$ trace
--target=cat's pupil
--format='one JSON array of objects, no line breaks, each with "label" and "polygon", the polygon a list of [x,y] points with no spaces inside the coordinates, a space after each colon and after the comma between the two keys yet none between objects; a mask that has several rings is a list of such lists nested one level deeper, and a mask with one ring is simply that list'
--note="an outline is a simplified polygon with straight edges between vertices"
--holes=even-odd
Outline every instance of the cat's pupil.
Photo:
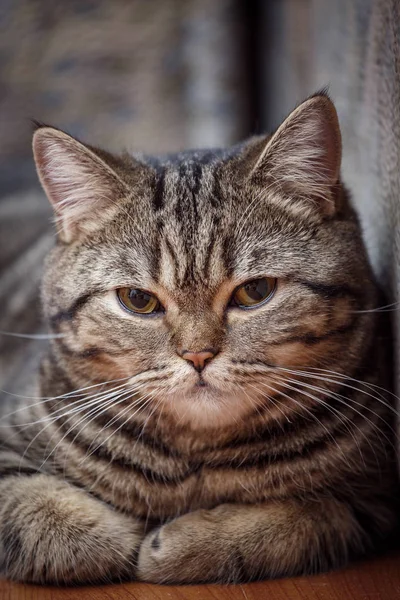
[{"label": "cat's pupil", "polygon": [[139,289],[131,289],[129,293],[129,299],[133,306],[134,306],[138,309],[145,309],[151,301],[151,295],[146,292]]},{"label": "cat's pupil", "polygon": [[261,279],[259,280],[255,280],[248,283],[244,286],[246,293],[250,298],[256,302],[260,302],[265,298],[268,293],[268,281],[265,279]]}]

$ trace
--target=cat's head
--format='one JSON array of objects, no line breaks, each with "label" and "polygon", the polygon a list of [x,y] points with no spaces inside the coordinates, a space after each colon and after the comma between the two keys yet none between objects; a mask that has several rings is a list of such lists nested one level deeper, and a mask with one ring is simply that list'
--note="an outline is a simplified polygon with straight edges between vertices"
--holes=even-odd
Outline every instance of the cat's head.
[{"label": "cat's head", "polygon": [[54,331],[66,335],[53,343],[55,356],[74,382],[89,383],[130,378],[138,394],[156,410],[162,410],[193,427],[212,427],[231,424],[264,407],[272,411],[290,395],[290,387],[282,387],[280,376],[296,381],[296,371],[319,367],[350,371],[365,345],[368,314],[358,312],[372,305],[374,292],[358,224],[340,181],[341,137],[335,108],[327,96],[319,93],[296,108],[272,136],[255,138],[226,151],[195,151],[167,157],[116,157],[81,143],[55,128],[43,126],[35,131],[33,145],[39,177],[55,211],[59,241],[48,260],[43,289],[44,309]]}]

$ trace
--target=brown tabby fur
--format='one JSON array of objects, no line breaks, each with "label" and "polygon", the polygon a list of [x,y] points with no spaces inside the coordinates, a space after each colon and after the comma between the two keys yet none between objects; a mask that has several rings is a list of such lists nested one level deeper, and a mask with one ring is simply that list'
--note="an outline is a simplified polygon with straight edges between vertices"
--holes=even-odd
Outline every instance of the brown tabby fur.
[{"label": "brown tabby fur", "polygon": [[[390,396],[381,390],[389,386],[384,335],[375,308],[379,302],[357,220],[339,176],[341,145],[335,109],[326,94],[317,94],[298,107],[271,138],[255,138],[229,150],[187,152],[169,157],[115,157],[80,143],[54,128],[41,126],[34,135],[34,150],[39,176],[57,215],[58,243],[49,255],[43,285],[43,306],[54,337],[40,373],[40,400],[20,400],[3,420],[0,491],[0,551],[5,575],[21,581],[71,583],[136,578],[152,582],[235,582],[312,572],[337,566],[394,532],[396,481]],[[229,300],[238,284],[263,276],[277,278],[277,287],[271,301],[249,311],[229,306]],[[116,287],[140,287],[157,295],[166,312],[155,316],[135,316],[123,310],[116,298]],[[184,349],[195,352],[211,348],[215,355],[200,375],[182,356]]]}]

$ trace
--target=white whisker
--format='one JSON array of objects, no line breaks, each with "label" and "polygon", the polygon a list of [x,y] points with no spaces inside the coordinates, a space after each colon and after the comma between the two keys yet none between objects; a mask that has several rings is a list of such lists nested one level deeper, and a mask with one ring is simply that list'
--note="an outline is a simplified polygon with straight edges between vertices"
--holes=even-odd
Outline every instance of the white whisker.
[{"label": "white whisker", "polygon": [[[129,416],[128,420],[126,420],[115,430],[104,440],[93,449],[90,453],[86,455],[84,459],[80,464],[82,464],[86,460],[111,438],[114,435],[134,416],[139,412],[145,408],[152,400],[150,393],[143,398],[141,398],[142,405],[133,414]],[[134,408],[131,404],[122,411],[118,415],[117,421],[125,414]],[[109,426],[108,422],[103,429]]]},{"label": "white whisker", "polygon": [[[94,401],[102,400],[103,396],[124,387],[126,383],[106,391],[99,392],[95,394],[84,397],[81,397],[65,406],[52,412],[47,412],[48,416],[38,419],[38,420],[26,423],[18,423],[13,426],[17,427],[24,427],[30,426],[44,422],[57,420],[56,415],[64,410],[75,412],[70,408],[82,405],[89,405]],[[24,406],[17,410],[2,417],[2,419],[8,418],[22,411],[30,409],[35,406],[42,405],[42,401],[29,406]],[[49,398],[48,401],[60,398],[60,399],[57,403],[58,406],[66,397],[57,397],[53,398]],[[5,425],[0,425],[0,428],[6,428],[11,427],[10,423]]]},{"label": "white whisker", "polygon": [[[320,397],[305,391],[302,389],[296,388],[288,384],[287,381],[297,383],[299,381],[285,378],[284,380],[279,382],[284,385],[288,389],[298,392],[314,400],[317,404],[321,404],[323,406],[330,412],[339,418],[339,422],[344,425],[351,436],[357,447],[361,458],[364,464],[365,464],[363,455],[358,441],[350,427],[345,421],[352,424],[351,420],[337,409],[331,406]],[[370,440],[365,435],[359,427],[355,426],[356,428],[367,441],[371,448],[377,458],[375,450],[371,444]],[[310,386],[311,388],[320,393],[326,395],[326,391],[322,388],[314,388],[314,386]],[[304,387],[308,389],[308,385]]]},{"label": "white whisker", "polygon": [[[126,400],[132,392],[129,388],[128,390],[117,392],[105,402],[101,401],[99,406],[97,405],[88,412],[83,415],[77,422],[72,424],[56,445],[46,457],[41,466],[41,469],[47,461],[69,434],[72,431],[83,422],[85,422],[91,415],[91,418],[78,433],[70,444],[70,447],[82,430],[91,422],[101,414],[107,410],[110,406],[114,406]],[[54,436],[54,433],[48,443],[45,450],[46,450],[51,440]],[[69,417],[70,413],[66,416]],[[85,410],[88,407],[84,407]]]},{"label": "white whisker", "polygon": [[[373,421],[352,406],[349,406],[349,402],[358,406],[378,417],[388,428],[390,426],[384,418],[373,410],[352,398],[347,398],[333,391],[299,381],[285,378],[285,381],[289,381],[303,386],[308,389],[312,389],[336,400],[348,407],[354,412],[360,416],[365,420],[372,425],[373,429],[377,429],[379,433],[383,435],[388,443],[393,446],[392,442]],[[296,391],[299,388],[291,388]],[[314,397],[319,401],[322,399]],[[390,427],[391,431],[395,433],[393,429]],[[370,441],[368,440],[370,445]]]},{"label": "white whisker", "polygon": [[[324,381],[338,385],[339,384],[344,387],[348,388],[363,394],[372,398],[383,405],[390,410],[397,416],[399,416],[398,411],[392,406],[381,398],[357,387],[346,383],[341,380],[334,379],[317,375],[313,373],[308,373],[304,371],[284,368],[278,367],[279,369],[294,375],[305,376],[310,376],[314,378],[319,380]],[[361,383],[367,387],[369,387],[368,383],[359,381]],[[344,376],[343,379],[350,379]],[[379,388],[384,390],[384,388]]]},{"label": "white whisker", "polygon": [[44,333],[32,334],[27,334],[17,333],[5,331],[0,331],[0,335],[11,337],[27,339],[36,340],[46,340],[64,338],[66,334],[48,334]]},{"label": "white whisker", "polygon": [[278,390],[269,384],[263,382],[260,384],[270,389],[274,392],[285,397],[290,401],[294,402],[302,410],[306,411],[311,417],[313,419],[325,430],[327,434],[331,439],[343,456],[345,456],[343,450],[339,445],[337,441],[329,430],[320,420],[317,416],[312,413],[308,408],[303,405],[297,400],[291,396],[290,396],[281,390]]},{"label": "white whisker", "polygon": [[[0,422],[18,413],[43,404],[47,402],[58,400],[67,399],[71,397],[82,396],[82,392],[86,390],[91,389],[98,387],[103,387],[108,384],[122,381],[126,381],[132,377],[125,377],[127,378],[122,378],[106,381],[98,384],[92,385],[63,394],[58,396],[50,397],[43,397],[25,396],[12,393],[4,390],[0,390],[0,392],[21,399],[33,399],[38,401],[33,404],[29,405],[24,405],[18,409],[1,417]],[[91,395],[85,395],[89,397]]]},{"label": "white whisker", "polygon": [[[66,413],[61,413],[58,417],[54,419],[50,419],[44,427],[40,429],[40,430],[33,438],[25,449],[22,455],[20,464],[21,466],[22,461],[25,457],[30,448],[39,437],[54,423],[59,419],[69,415],[68,406]],[[87,404],[83,404],[80,408],[78,412],[83,412],[88,407]],[[54,432],[47,444],[46,450],[50,442],[56,432]],[[96,404],[102,402],[102,399],[96,399]],[[48,419],[43,420],[46,422]],[[43,421],[39,421],[40,424]],[[117,393],[119,392],[114,392]]]}]

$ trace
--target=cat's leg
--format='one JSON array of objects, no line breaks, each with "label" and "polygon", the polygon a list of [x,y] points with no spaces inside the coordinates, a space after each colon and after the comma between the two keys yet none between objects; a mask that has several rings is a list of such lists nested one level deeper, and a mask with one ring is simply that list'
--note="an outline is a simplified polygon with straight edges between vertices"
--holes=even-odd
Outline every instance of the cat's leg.
[{"label": "cat's leg", "polygon": [[144,534],[142,525],[71,485],[54,477],[40,474],[28,476],[8,476],[0,481],[0,557],[1,571],[5,576],[19,581],[43,583],[83,583],[99,581],[107,581],[134,576],[138,549]]},{"label": "cat's leg", "polygon": [[241,582],[259,578],[286,576],[328,568],[345,562],[349,549],[361,550],[364,542],[362,532],[351,509],[346,505],[332,499],[307,503],[294,501],[276,502],[259,505],[241,505],[225,504],[211,510],[199,510],[179,517],[146,536],[139,553],[138,577],[142,580],[156,583]]}]

